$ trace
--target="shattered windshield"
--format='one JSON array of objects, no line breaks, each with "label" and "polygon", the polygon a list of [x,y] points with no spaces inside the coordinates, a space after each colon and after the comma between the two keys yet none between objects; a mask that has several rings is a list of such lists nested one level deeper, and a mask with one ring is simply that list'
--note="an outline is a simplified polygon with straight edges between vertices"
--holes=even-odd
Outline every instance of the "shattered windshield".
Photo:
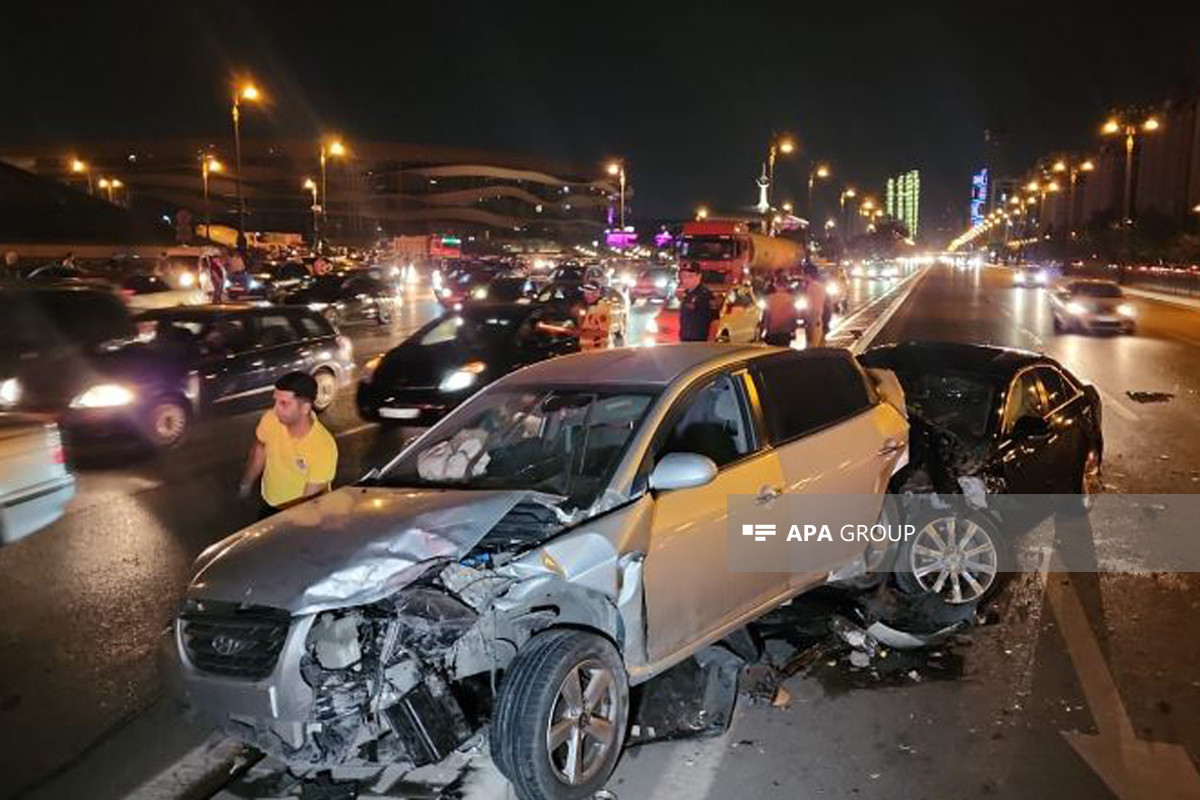
[{"label": "shattered windshield", "polygon": [[563,497],[563,510],[589,508],[601,494],[653,400],[653,394],[618,391],[564,389],[531,389],[490,392],[435,429],[429,445],[412,448],[393,463],[378,480],[383,485],[399,487],[432,487],[462,489],[530,490]]},{"label": "shattered windshield", "polygon": [[910,411],[928,423],[950,431],[961,438],[978,439],[986,435],[992,414],[995,386],[984,376],[967,373],[937,373],[924,372],[905,375],[903,382],[906,404]]}]

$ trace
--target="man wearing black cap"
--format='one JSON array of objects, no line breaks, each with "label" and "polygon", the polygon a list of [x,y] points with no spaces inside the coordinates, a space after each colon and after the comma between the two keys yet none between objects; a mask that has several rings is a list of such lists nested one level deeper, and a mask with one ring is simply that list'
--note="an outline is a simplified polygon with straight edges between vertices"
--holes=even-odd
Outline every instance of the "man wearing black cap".
[{"label": "man wearing black cap", "polygon": [[314,415],[313,407],[317,394],[317,384],[312,376],[302,372],[294,372],[286,374],[275,384],[274,407],[261,417],[238,493],[244,498],[249,496],[257,479],[262,476],[260,519],[329,490],[336,471],[338,453],[335,439]]}]

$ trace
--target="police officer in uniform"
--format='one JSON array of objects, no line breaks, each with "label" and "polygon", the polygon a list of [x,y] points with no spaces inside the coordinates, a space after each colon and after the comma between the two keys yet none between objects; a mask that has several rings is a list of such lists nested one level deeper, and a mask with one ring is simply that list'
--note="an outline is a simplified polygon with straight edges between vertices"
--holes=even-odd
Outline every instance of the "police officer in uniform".
[{"label": "police officer in uniform", "polygon": [[681,301],[679,316],[679,338],[681,342],[696,341],[708,341],[711,326],[717,315],[714,306],[714,295],[701,281],[701,275],[696,265],[692,264],[681,271],[680,280],[685,292]]}]

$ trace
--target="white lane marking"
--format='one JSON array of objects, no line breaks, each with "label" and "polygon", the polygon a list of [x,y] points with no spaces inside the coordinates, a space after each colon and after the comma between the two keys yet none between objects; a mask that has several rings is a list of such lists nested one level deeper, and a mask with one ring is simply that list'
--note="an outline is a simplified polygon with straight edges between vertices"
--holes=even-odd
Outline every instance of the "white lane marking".
[{"label": "white lane marking", "polygon": [[230,767],[245,749],[240,743],[219,734],[214,734],[170,766],[144,783],[126,796],[126,800],[162,800],[184,797],[201,782]]},{"label": "white lane marking", "polygon": [[354,435],[378,426],[378,423],[371,422],[367,422],[339,432],[335,434],[335,438],[342,438]]}]

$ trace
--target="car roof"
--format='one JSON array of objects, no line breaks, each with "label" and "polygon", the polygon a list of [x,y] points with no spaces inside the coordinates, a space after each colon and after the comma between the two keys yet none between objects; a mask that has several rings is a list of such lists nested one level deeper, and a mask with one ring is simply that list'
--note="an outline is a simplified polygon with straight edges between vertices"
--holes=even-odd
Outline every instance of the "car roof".
[{"label": "car roof", "polygon": [[938,368],[980,373],[997,377],[1005,377],[1026,366],[1043,363],[1056,363],[1048,357],[1032,351],[988,345],[969,344],[950,342],[907,341],[871,348],[865,355],[868,362],[873,352],[885,356],[892,354],[899,360],[908,363],[899,366]]},{"label": "car roof", "polygon": [[538,384],[633,385],[666,386],[706,364],[717,367],[725,363],[734,362],[751,354],[765,355],[774,351],[759,345],[736,345],[702,342],[665,345],[651,348],[615,348],[568,355],[537,363],[502,379],[500,383],[508,386]]}]

